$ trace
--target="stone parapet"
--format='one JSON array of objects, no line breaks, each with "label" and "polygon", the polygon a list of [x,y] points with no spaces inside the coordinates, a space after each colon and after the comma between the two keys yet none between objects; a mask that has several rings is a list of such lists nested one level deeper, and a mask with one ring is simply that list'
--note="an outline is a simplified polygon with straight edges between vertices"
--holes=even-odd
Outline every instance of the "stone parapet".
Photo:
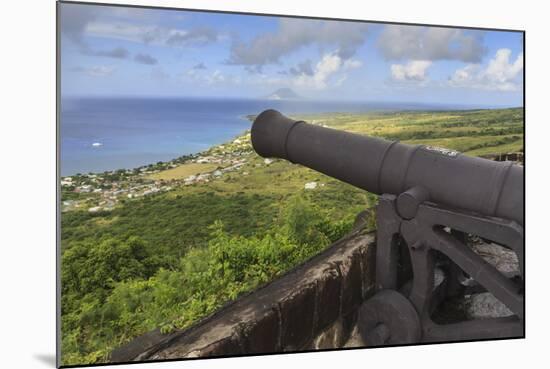
[{"label": "stone parapet", "polygon": [[112,352],[110,361],[119,362],[258,354],[345,347],[354,329],[358,305],[374,293],[375,251],[374,233],[365,234],[358,229],[331,245],[321,253],[264,286],[231,302],[213,314],[185,330],[162,334],[157,330],[145,334]]}]

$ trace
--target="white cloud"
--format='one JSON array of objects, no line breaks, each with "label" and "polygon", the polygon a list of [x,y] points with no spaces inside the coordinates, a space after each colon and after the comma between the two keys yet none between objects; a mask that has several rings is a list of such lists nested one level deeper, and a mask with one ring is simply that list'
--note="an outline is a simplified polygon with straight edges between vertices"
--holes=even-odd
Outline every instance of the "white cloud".
[{"label": "white cloud", "polygon": [[282,57],[309,45],[316,45],[320,47],[336,47],[338,56],[342,59],[350,59],[364,42],[367,34],[367,25],[362,23],[340,22],[286,18],[281,18],[276,31],[260,34],[248,42],[234,41],[228,63],[249,66],[254,66],[260,69],[263,65],[279,63]]},{"label": "white cloud", "polygon": [[432,64],[432,62],[427,60],[413,60],[405,64],[391,64],[391,70],[392,78],[397,81],[419,81],[417,82],[425,81],[427,77],[427,70]]},{"label": "white cloud", "polygon": [[158,63],[158,60],[152,56],[148,54],[144,53],[139,53],[135,55],[134,60],[138,63],[148,65],[154,65]]},{"label": "white cloud", "polygon": [[292,75],[299,75],[304,74],[309,75],[313,75],[313,69],[312,65],[311,60],[308,59],[296,65],[296,66],[289,68],[288,72],[284,71],[283,70],[282,74],[289,73]]},{"label": "white cloud", "polygon": [[486,68],[478,64],[469,64],[462,68],[456,70],[449,80],[449,84],[456,87],[464,87],[489,90],[510,91],[514,91],[520,88],[518,81],[521,75],[523,68],[523,53],[518,54],[515,61],[511,62],[510,58],[512,53],[510,49],[498,49],[493,59],[490,60]]},{"label": "white cloud", "polygon": [[358,60],[352,59],[343,60],[336,52],[332,53],[325,54],[315,66],[312,74],[303,73],[291,80],[291,83],[298,87],[317,89],[324,89],[328,87],[330,79],[334,76],[338,74],[338,77],[334,85],[340,85],[347,77],[345,72],[359,67],[363,64]]},{"label": "white cloud", "polygon": [[181,76],[183,82],[187,82],[189,79],[203,85],[209,85],[214,87],[218,86],[223,85],[231,86],[240,84],[242,82],[241,77],[230,74],[224,74],[221,70],[217,69],[210,73],[205,72],[203,69],[199,69],[192,67],[183,73]]},{"label": "white cloud", "polygon": [[494,59],[491,60],[485,72],[486,76],[491,80],[500,83],[505,83],[514,79],[523,69],[523,53],[520,53],[516,58],[515,63],[510,63],[511,49],[499,49],[496,54]]},{"label": "white cloud", "polygon": [[83,33],[88,35],[132,42],[174,46],[199,45],[215,41],[218,39],[218,35],[213,29],[206,27],[199,27],[186,30],[184,29],[169,28],[157,26],[152,26],[136,25],[125,22],[109,22],[91,21],[86,24]]},{"label": "white cloud", "polygon": [[376,44],[384,56],[388,60],[458,60],[471,63],[478,63],[486,53],[487,49],[483,44],[482,33],[473,34],[463,30],[449,28],[416,26],[404,25],[386,25]]},{"label": "white cloud", "polygon": [[315,88],[322,89],[326,87],[327,80],[331,75],[335,73],[341,68],[342,62],[341,58],[334,54],[327,54],[316,64],[313,75],[310,77],[303,76],[302,81],[307,83],[311,83]]},{"label": "white cloud", "polygon": [[474,81],[474,77],[478,76],[481,67],[477,64],[469,64],[455,71],[454,75],[450,79],[450,83],[454,85],[465,85],[470,84]]},{"label": "white cloud", "polygon": [[246,85],[278,87],[291,87],[306,90],[322,90],[341,85],[347,78],[349,71],[361,67],[362,63],[358,60],[354,59],[343,60],[336,52],[331,52],[322,56],[316,64],[311,63],[310,68],[297,68],[291,73],[272,75],[260,73],[250,75],[244,79],[239,76],[232,75],[226,71],[218,69],[211,72],[203,69],[189,68],[181,74],[182,81],[192,80],[201,84],[213,86],[219,86],[224,85],[229,86],[242,84]]},{"label": "white cloud", "polygon": [[220,70],[215,70],[212,74],[205,77],[206,82],[210,84],[214,84],[221,83],[226,81],[226,77],[222,74]]},{"label": "white cloud", "polygon": [[71,69],[71,71],[75,72],[84,73],[90,76],[97,77],[105,77],[110,75],[117,69],[113,66],[93,66],[89,67],[76,67]]},{"label": "white cloud", "polygon": [[154,31],[156,27],[148,26],[139,26],[121,22],[113,23],[99,22],[96,21],[86,24],[83,33],[92,36],[110,38],[124,41],[143,42],[144,35]]},{"label": "white cloud", "polygon": [[362,62],[359,60],[353,59],[349,59],[345,61],[343,65],[346,70],[358,68],[362,66]]},{"label": "white cloud", "polygon": [[74,42],[80,45],[85,45],[85,43],[82,36],[88,23],[95,21],[99,14],[99,7],[87,6],[83,6],[75,4],[64,3],[60,5],[60,13],[59,18],[60,30],[63,34]]},{"label": "white cloud", "polygon": [[[212,27],[201,26],[184,29],[163,26],[159,17],[158,13],[143,9],[100,7],[83,6],[79,4],[61,4],[60,29],[63,35],[71,40],[81,47],[84,52],[96,53],[90,49],[85,36],[93,36],[140,43],[149,43],[159,45],[178,46],[201,45],[225,38],[216,32]],[[137,25],[136,20],[140,21]]]},{"label": "white cloud", "polygon": [[[146,9],[115,7],[87,6],[79,4],[63,3],[59,6],[60,14],[60,30],[63,34],[74,42],[82,46],[86,46],[86,42],[82,37],[91,23],[102,24],[97,21],[100,19],[107,19],[117,22],[123,22],[128,19],[134,22],[139,19],[142,22],[159,22],[158,13]],[[122,29],[128,23],[120,23]]]},{"label": "white cloud", "polygon": [[116,68],[111,66],[96,66],[88,69],[88,73],[93,76],[97,76],[101,77],[110,75],[114,72]]}]

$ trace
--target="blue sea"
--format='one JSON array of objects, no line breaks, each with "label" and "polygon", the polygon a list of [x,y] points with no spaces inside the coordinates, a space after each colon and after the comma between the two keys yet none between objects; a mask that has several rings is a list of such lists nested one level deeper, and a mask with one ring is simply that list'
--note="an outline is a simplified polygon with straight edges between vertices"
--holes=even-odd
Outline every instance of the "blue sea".
[{"label": "blue sea", "polygon": [[363,112],[377,110],[435,110],[463,108],[455,106],[384,103],[339,102],[291,100],[215,99],[183,98],[64,98],[61,102],[60,130],[61,170],[62,176],[84,173],[134,168],[160,161],[168,161],[183,155],[200,152],[214,145],[228,141],[251,127],[251,122],[244,116],[257,113],[269,108],[277,109],[286,114],[299,113],[343,112]]}]

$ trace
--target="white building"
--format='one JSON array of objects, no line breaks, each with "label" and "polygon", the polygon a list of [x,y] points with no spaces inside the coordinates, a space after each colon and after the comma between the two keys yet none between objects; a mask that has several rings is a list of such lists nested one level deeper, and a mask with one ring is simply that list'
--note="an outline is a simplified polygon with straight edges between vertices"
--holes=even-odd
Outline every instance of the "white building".
[{"label": "white building", "polygon": [[312,190],[317,188],[317,182],[307,182],[309,183],[305,183],[304,188],[304,189],[308,190]]},{"label": "white building", "polygon": [[90,185],[83,185],[79,188],[80,192],[87,193],[92,191],[93,189],[94,188]]}]

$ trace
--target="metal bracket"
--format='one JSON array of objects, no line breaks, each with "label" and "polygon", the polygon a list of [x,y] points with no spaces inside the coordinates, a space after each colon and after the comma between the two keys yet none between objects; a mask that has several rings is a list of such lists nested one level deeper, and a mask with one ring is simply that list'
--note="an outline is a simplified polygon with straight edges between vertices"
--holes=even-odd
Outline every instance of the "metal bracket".
[{"label": "metal bracket", "polygon": [[[524,311],[523,280],[523,227],[516,222],[442,207],[429,202],[426,192],[419,188],[414,188],[397,197],[393,195],[382,195],[379,199],[377,214],[376,288],[382,296],[376,301],[377,309],[384,305],[385,291],[391,290],[400,292],[414,308],[420,322],[419,342],[436,342],[481,339],[522,337],[524,333],[523,327]],[[436,324],[432,319],[432,314],[446,298],[460,296],[469,292],[460,280],[465,273],[477,282],[480,289],[490,292],[513,312],[513,316],[497,318],[468,320],[450,324]],[[518,281],[506,277],[469,247],[465,241],[467,234],[475,235],[512,250],[518,257],[521,277]],[[377,330],[382,331],[380,324],[392,327],[385,316],[383,321],[373,322],[372,309],[367,300],[360,312],[360,321],[366,322],[361,333],[369,345],[368,325],[378,326]],[[443,283],[434,284],[436,267],[441,261],[445,262]],[[402,332],[392,332],[384,334],[386,343],[416,343],[407,341],[399,342],[395,337],[403,336]],[[400,300],[401,308],[408,311],[407,304]],[[396,299],[385,303],[394,308]],[[385,344],[380,341],[373,344]]]}]

